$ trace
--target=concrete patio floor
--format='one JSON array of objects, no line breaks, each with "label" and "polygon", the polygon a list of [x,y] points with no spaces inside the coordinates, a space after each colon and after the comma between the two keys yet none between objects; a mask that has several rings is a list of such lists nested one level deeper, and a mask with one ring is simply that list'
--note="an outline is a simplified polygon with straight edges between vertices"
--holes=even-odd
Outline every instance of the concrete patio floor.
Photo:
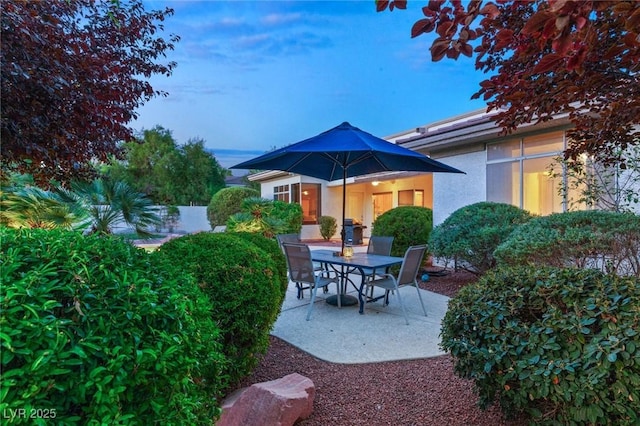
[{"label": "concrete patio floor", "polygon": [[[272,330],[271,334],[322,360],[337,363],[351,364],[413,359],[438,356],[445,354],[439,347],[441,322],[447,309],[448,297],[420,289],[427,313],[427,317],[423,314],[415,288],[408,287],[400,289],[409,316],[409,325],[406,325],[397,295],[391,295],[389,305],[385,307],[381,301],[366,304],[364,314],[359,314],[357,305],[339,307],[327,304],[325,299],[336,292],[336,286],[331,284],[329,293],[318,292],[310,321],[305,320],[311,296],[309,290],[304,290],[304,299],[298,299],[295,284],[289,282],[289,288],[280,314]],[[357,291],[351,285],[348,292],[357,297]],[[366,251],[366,247],[356,247],[356,251]],[[382,294],[381,289],[376,289],[376,294]],[[328,248],[311,246],[312,250],[316,248]]]}]

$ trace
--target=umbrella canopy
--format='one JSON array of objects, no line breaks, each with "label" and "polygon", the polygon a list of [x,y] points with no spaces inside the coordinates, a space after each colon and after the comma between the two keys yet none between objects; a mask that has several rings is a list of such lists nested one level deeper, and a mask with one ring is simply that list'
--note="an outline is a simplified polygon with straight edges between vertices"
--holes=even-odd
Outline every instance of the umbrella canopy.
[{"label": "umbrella canopy", "polygon": [[405,148],[372,135],[344,122],[338,126],[312,137],[231,167],[233,169],[277,170],[295,173],[330,181],[343,178],[342,233],[342,249],[344,250],[345,230],[344,232],[346,187],[346,178],[388,171],[405,171],[465,173],[459,170],[432,159],[422,154]]}]

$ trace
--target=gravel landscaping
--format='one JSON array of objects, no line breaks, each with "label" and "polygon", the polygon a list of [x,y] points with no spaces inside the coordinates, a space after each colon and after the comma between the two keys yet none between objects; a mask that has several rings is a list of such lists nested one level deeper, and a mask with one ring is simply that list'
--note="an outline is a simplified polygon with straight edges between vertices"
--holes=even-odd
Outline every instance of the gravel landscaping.
[{"label": "gravel landscaping", "polygon": [[[453,359],[448,355],[424,359],[365,364],[334,364],[317,359],[282,340],[272,336],[269,349],[251,376],[245,380],[242,386],[276,379],[295,372],[310,378],[315,383],[316,391],[313,415],[297,424],[306,426],[349,425],[398,425],[494,426],[505,425],[514,426],[526,423],[522,420],[506,420],[502,418],[499,408],[495,406],[484,412],[477,407],[472,381],[460,379],[453,372]],[[452,297],[463,286],[476,280],[475,276],[464,271],[437,276],[433,274],[429,280],[422,284],[423,288]]]}]

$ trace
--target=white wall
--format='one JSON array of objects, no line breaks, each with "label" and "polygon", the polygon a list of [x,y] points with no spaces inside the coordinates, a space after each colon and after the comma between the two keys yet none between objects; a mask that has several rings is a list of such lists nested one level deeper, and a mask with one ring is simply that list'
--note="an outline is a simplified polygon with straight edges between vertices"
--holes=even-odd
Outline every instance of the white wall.
[{"label": "white wall", "polygon": [[480,151],[464,154],[438,158],[441,162],[465,172],[467,174],[449,173],[433,173],[433,222],[435,226],[441,223],[455,211],[464,206],[478,202],[486,201],[486,151]]},{"label": "white wall", "polygon": [[211,227],[206,214],[207,206],[179,206],[180,214],[180,219],[178,225],[176,226],[176,230],[181,232],[192,233],[203,231],[210,231]]}]

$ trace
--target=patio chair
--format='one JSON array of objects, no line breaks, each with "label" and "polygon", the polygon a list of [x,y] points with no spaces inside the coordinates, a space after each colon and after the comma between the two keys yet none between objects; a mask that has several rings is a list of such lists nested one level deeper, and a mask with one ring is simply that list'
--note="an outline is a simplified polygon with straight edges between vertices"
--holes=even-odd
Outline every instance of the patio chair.
[{"label": "patio chair", "polygon": [[[301,235],[292,233],[290,234],[280,234],[276,235],[276,238],[280,247],[284,252],[283,243],[301,243],[300,236]],[[304,298],[304,290],[312,288],[308,286],[304,286],[301,282],[296,282],[297,294],[297,298],[300,299]],[[324,272],[322,265],[314,263],[314,267],[316,271]]]},{"label": "patio chair", "polygon": [[390,274],[383,274],[381,278],[375,278],[366,282],[367,290],[371,287],[379,287],[385,290],[384,304],[388,306],[388,298],[389,292],[393,291],[397,296],[401,306],[407,326],[409,323],[405,306],[400,293],[399,289],[406,286],[415,286],[425,316],[428,316],[423,302],[418,284],[416,279],[417,273],[421,265],[424,254],[426,250],[426,245],[410,246],[405,253],[404,259],[399,272],[397,278]]},{"label": "patio chair", "polygon": [[[395,237],[391,236],[371,236],[369,240],[367,250],[367,254],[376,254],[381,255],[390,256],[393,242]],[[363,272],[368,279],[373,279],[375,270],[368,268],[364,268]]]},{"label": "patio chair", "polygon": [[[369,254],[375,254],[389,256],[391,253],[392,245],[394,240],[394,236],[371,236],[368,243],[367,252]],[[381,273],[385,273],[388,271],[376,271],[370,268],[363,268],[363,272],[366,280],[371,280],[375,278],[375,275],[380,275]],[[370,289],[371,293],[372,298],[373,287]]]},{"label": "patio chair", "polygon": [[307,314],[306,321],[310,319],[318,288],[321,287],[327,291],[329,284],[335,283],[339,294],[339,280],[336,273],[332,274],[335,276],[317,274],[314,266],[309,248],[306,244],[286,243],[282,244],[287,262],[290,280],[297,284],[305,285],[311,289],[311,299]]}]

